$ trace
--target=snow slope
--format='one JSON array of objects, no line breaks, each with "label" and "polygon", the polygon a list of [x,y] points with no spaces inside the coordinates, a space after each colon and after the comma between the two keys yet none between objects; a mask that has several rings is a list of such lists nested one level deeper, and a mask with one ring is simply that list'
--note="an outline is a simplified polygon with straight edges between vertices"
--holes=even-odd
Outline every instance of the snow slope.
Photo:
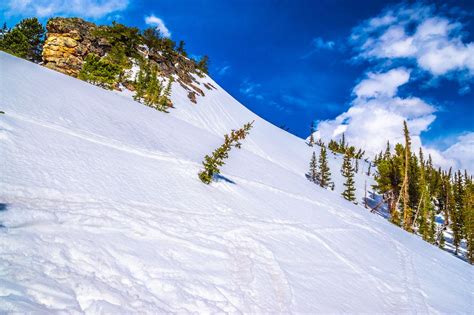
[{"label": "snow slope", "polygon": [[[108,91],[0,52],[0,109],[7,113],[0,117],[0,224],[0,311],[39,312],[66,311],[71,313],[178,312],[280,313],[363,312],[414,313],[467,313],[473,310],[473,267],[394,226],[385,220],[343,200],[337,193],[321,189],[304,178],[312,150],[301,140],[273,126],[250,112],[208,78],[199,79],[218,87],[192,105],[179,85],[174,85],[172,98],[176,108],[169,114],[160,113],[115,92]],[[226,178],[209,186],[202,184],[197,176],[203,156],[222,143],[224,133],[254,119],[254,128],[241,149],[232,151],[222,174]],[[340,170],[331,164],[335,177]],[[336,177],[336,190],[341,183]]]}]

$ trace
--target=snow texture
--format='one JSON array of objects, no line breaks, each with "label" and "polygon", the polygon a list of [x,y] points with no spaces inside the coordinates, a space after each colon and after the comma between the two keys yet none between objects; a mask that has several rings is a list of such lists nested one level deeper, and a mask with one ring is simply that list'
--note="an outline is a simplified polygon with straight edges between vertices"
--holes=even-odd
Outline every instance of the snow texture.
[{"label": "snow texture", "polygon": [[[384,219],[342,199],[337,191],[342,189],[338,157],[329,155],[336,192],[321,189],[304,178],[312,151],[302,140],[270,124],[247,110],[208,77],[200,79],[201,83],[209,82],[218,89],[207,91],[196,105],[189,102],[186,92],[177,84],[173,85],[172,100],[176,107],[168,115],[134,102],[129,96],[103,89],[0,52],[0,109],[6,112],[0,118],[0,146],[1,166],[0,189],[0,312],[132,313],[215,313],[468,313],[473,311],[473,267],[392,225]],[[202,158],[223,142],[223,134],[252,120],[256,122],[241,150],[232,150],[219,181],[207,186],[197,178]],[[365,177],[359,174],[356,179],[360,188]]]}]

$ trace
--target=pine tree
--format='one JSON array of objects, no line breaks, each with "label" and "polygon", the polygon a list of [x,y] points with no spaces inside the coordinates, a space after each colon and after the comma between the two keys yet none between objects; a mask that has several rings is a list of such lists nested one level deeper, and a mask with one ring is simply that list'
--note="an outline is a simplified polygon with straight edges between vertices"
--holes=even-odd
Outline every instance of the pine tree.
[{"label": "pine tree", "polygon": [[147,80],[148,76],[145,69],[141,66],[140,69],[137,75],[135,82],[135,96],[134,94],[133,98],[141,103],[145,96],[145,91],[147,83]]},{"label": "pine tree", "polygon": [[308,146],[313,147],[313,146],[315,143],[314,137],[312,132],[309,137]]},{"label": "pine tree", "polygon": [[403,228],[406,230],[411,232],[412,222],[412,209],[409,203],[410,202],[409,197],[409,172],[410,166],[411,148],[411,141],[406,121],[404,121],[404,129],[403,127],[405,141],[404,152],[405,160],[404,158],[403,171],[404,175],[403,176],[402,191],[401,198],[403,202]]},{"label": "pine tree", "polygon": [[111,26],[101,26],[93,31],[93,35],[99,38],[105,38],[109,44],[113,47],[118,46],[122,46],[127,57],[138,57],[139,55],[137,47],[145,41],[141,35],[140,37],[140,32],[138,28],[125,26],[125,25],[113,21]]},{"label": "pine tree", "polygon": [[166,111],[160,103],[162,90],[163,88],[161,83],[158,79],[157,71],[155,67],[152,67],[147,80],[147,84],[145,90],[144,104],[151,107],[155,108],[161,111]]},{"label": "pine tree", "polygon": [[317,179],[321,187],[326,188],[327,188],[331,180],[331,176],[330,169],[328,165],[327,156],[327,152],[325,146],[321,146],[321,148],[319,158],[319,168],[318,177]]},{"label": "pine tree", "polygon": [[0,31],[0,43],[2,39],[3,41],[4,36],[10,32],[10,31],[6,23],[5,21]]},{"label": "pine tree", "polygon": [[148,49],[152,51],[161,49],[162,37],[162,36],[159,30],[155,28],[148,28],[144,30],[142,34],[143,42],[148,48]]},{"label": "pine tree", "polygon": [[42,57],[41,55],[42,49],[42,45],[44,40],[44,36],[45,30],[37,18],[28,18],[24,19],[14,27],[26,36],[28,44],[28,47],[26,55],[26,59],[37,62],[41,61]]},{"label": "pine tree", "polygon": [[347,200],[355,203],[356,198],[355,195],[355,190],[354,173],[354,169],[351,162],[351,158],[349,154],[345,154],[343,160],[341,172],[344,177],[345,177],[345,181],[344,183],[345,189],[342,194],[343,197]]},{"label": "pine tree", "polygon": [[38,22],[37,18],[28,18],[21,21],[10,31],[5,24],[0,32],[0,49],[16,56],[30,60],[38,63],[41,59],[42,46],[44,39],[44,33],[45,31],[42,25]]},{"label": "pine tree", "polygon": [[311,160],[310,160],[308,177],[310,181],[316,183],[318,179],[317,162],[316,155],[314,151],[313,151]]},{"label": "pine tree", "polygon": [[228,157],[229,152],[232,147],[241,148],[241,144],[240,141],[244,140],[253,126],[253,120],[251,123],[247,123],[240,129],[231,131],[230,135],[225,134],[224,139],[224,144],[222,145],[213,152],[212,155],[206,155],[203,162],[204,169],[198,175],[201,181],[206,184],[210,184],[215,176],[220,173],[219,167],[225,164],[224,160]]},{"label": "pine tree", "polygon": [[208,74],[209,58],[210,57],[206,56],[207,55],[203,56],[197,64],[197,68],[203,72],[203,73]]},{"label": "pine tree", "polygon": [[[387,141],[386,149],[383,156],[383,159],[387,160],[391,158],[391,150],[390,143],[391,142]],[[382,153],[379,154],[382,155]]]},{"label": "pine tree", "polygon": [[463,207],[462,212],[465,225],[465,231],[467,246],[467,258],[470,263],[474,265],[474,184],[468,178],[467,174],[465,174],[465,186],[463,198]]},{"label": "pine tree", "polygon": [[186,57],[187,55],[187,54],[184,47],[185,47],[185,43],[182,39],[179,43],[177,50],[177,52]]},{"label": "pine tree", "polygon": [[455,247],[455,252],[457,255],[463,232],[463,218],[462,214],[463,210],[463,201],[464,189],[462,180],[462,176],[460,171],[455,173],[453,187],[453,196],[454,202],[452,210],[452,222],[453,240],[453,244]]},{"label": "pine tree", "polygon": [[310,135],[308,143],[308,145],[312,147],[315,144],[314,135],[313,135],[315,131],[314,120],[311,124],[310,129]]},{"label": "pine tree", "polygon": [[25,58],[28,56],[29,48],[28,38],[19,30],[15,28],[6,34],[5,34],[0,42],[0,50],[7,52],[21,58]]},{"label": "pine tree", "polygon": [[383,156],[381,152],[376,163],[377,170],[374,177],[377,184],[373,186],[374,189],[383,195],[383,199],[387,204],[390,214],[390,221],[396,225],[400,226],[400,214],[398,208],[398,199],[400,194],[401,178],[400,169],[403,159],[403,147],[399,143],[395,148],[395,154],[392,156],[390,152],[390,146],[387,142],[387,149]]},{"label": "pine tree", "polygon": [[160,104],[164,110],[165,109],[173,106],[172,102],[171,101],[171,92],[172,84],[174,81],[173,77],[171,76],[169,76],[167,85],[163,92],[163,94],[160,100]]},{"label": "pine tree", "polygon": [[117,82],[121,69],[120,67],[107,61],[102,59],[97,55],[91,53],[87,55],[87,56],[78,77],[83,80],[96,85],[109,89],[113,88]]},{"label": "pine tree", "polygon": [[129,69],[131,68],[132,64],[126,54],[125,46],[120,43],[119,43],[114,46],[111,49],[103,59],[111,64],[113,64],[119,67],[120,67],[120,71],[118,81],[122,82],[124,70]]},{"label": "pine tree", "polygon": [[432,206],[431,199],[431,195],[429,191],[429,186],[426,181],[425,170],[422,150],[420,147],[419,157],[421,166],[419,174],[418,187],[420,198],[419,203],[417,209],[417,217],[414,219],[417,221],[419,227],[418,231],[419,233],[425,241],[432,242],[434,235],[434,228],[435,224],[434,219],[434,210]]}]

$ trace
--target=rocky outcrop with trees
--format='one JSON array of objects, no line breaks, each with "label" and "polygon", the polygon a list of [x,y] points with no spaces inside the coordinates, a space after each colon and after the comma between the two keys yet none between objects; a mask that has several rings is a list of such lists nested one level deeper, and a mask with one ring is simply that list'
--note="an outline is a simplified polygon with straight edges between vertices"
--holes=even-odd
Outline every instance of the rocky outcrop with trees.
[{"label": "rocky outcrop with trees", "polygon": [[57,17],[47,20],[46,31],[36,18],[23,20],[10,30],[5,24],[0,33],[0,49],[20,57],[36,62],[42,62],[46,67],[108,89],[127,89],[140,93],[134,99],[164,112],[173,105],[169,97],[173,81],[181,85],[188,93],[188,97],[193,103],[197,103],[199,97],[205,96],[204,88],[210,90],[214,88],[210,83],[202,85],[196,78],[208,73],[208,57],[204,56],[201,60],[197,61],[188,57],[185,48],[185,44],[182,40],[177,44],[169,38],[163,37],[157,29],[150,28],[143,31],[114,22],[110,25],[97,25],[79,18],[70,18]]}]

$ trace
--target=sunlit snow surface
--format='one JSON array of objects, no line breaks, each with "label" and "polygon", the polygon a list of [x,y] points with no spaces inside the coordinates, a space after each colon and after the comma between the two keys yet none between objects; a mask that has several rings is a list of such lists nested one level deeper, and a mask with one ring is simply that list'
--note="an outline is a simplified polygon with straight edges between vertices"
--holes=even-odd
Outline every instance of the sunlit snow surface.
[{"label": "sunlit snow surface", "polygon": [[[219,89],[210,91],[201,86],[207,96],[198,98],[198,104],[189,103],[186,91],[174,83],[172,99],[176,107],[170,114],[161,113],[133,101],[130,97],[102,89],[0,52],[0,109],[7,114],[0,116],[0,311],[38,312],[133,313],[179,312],[280,313],[374,312],[407,313],[467,313],[473,311],[473,268],[466,263],[393,226],[384,219],[342,199],[338,193],[321,189],[304,178],[312,151],[303,141],[273,126],[251,113],[208,78],[200,79],[201,83],[210,82]],[[224,134],[253,119],[256,125],[240,150],[233,150],[222,172],[223,179],[208,186],[200,182],[197,176],[203,156],[222,143]],[[337,158],[330,155],[336,191],[342,187]],[[358,187],[364,187],[365,176],[358,174]],[[359,202],[364,193],[359,190]]]}]

